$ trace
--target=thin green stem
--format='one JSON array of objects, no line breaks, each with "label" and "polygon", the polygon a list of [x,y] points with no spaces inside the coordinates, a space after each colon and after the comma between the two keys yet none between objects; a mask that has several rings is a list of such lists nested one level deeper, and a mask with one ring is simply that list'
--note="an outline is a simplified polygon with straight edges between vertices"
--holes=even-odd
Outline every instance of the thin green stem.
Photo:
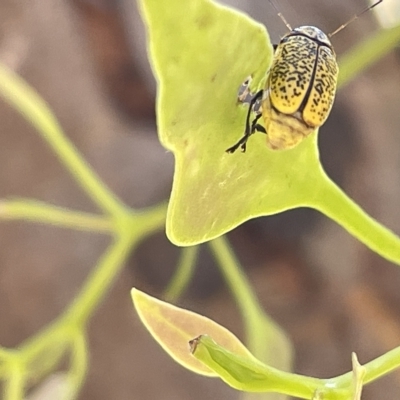
[{"label": "thin green stem", "polygon": [[162,204],[139,214],[134,213],[130,216],[128,215],[116,221],[117,226],[119,230],[119,234],[114,242],[103,255],[97,266],[81,290],[79,295],[75,297],[74,301],[67,312],[71,319],[75,321],[79,324],[84,324],[97,306],[99,302],[112,284],[116,276],[121,269],[127,256],[132,250],[145,236],[164,225],[166,210],[166,204]]},{"label": "thin green stem", "polygon": [[132,236],[135,232],[139,231],[137,234],[138,238],[142,239],[146,236],[159,230],[165,226],[165,222],[168,205],[167,201],[147,209],[143,209],[139,211],[131,211],[127,218],[123,220],[124,224],[119,231],[122,235],[127,235]]},{"label": "thin green stem", "polygon": [[326,176],[324,179],[319,179],[319,186],[310,187],[314,196],[308,205],[313,207],[326,215],[345,228],[350,233],[372,250],[383,257],[392,262],[400,266],[400,238],[391,231],[372,218],[344,193],[335,183]]},{"label": "thin green stem", "polygon": [[166,207],[166,203],[160,205],[145,211],[141,214],[134,213],[117,220],[115,227],[119,229],[119,234],[103,255],[97,265],[87,279],[85,283],[71,305],[59,318],[36,335],[30,338],[20,345],[18,349],[27,359],[32,360],[42,351],[43,346],[50,342],[52,338],[59,332],[63,333],[69,329],[81,328],[86,322],[113,283],[116,276],[123,266],[124,261],[131,250],[135,245],[147,235],[162,227],[165,223]]},{"label": "thin green stem", "polygon": [[34,200],[26,199],[13,199],[11,200],[0,200],[0,220],[22,220],[32,222],[43,223],[65,228],[88,231],[107,233],[112,233],[113,229],[112,220],[107,217],[84,212],[74,211]]},{"label": "thin green stem", "polygon": [[9,360],[9,371],[10,375],[4,384],[3,396],[4,400],[23,400],[24,396],[25,381],[23,367],[17,356],[13,360]]},{"label": "thin green stem", "polygon": [[253,290],[247,277],[240,268],[237,260],[230,246],[227,241],[226,237],[222,236],[209,242],[208,243],[219,265],[221,271],[229,288],[236,298],[238,305],[243,316],[249,325],[253,324],[255,319],[259,318],[263,311]]},{"label": "thin green stem", "polygon": [[176,301],[182,294],[182,293],[188,285],[193,275],[195,268],[195,261],[196,263],[199,247],[200,246],[190,246],[182,249],[180,259],[177,266],[176,271],[174,275],[169,284],[165,290],[164,295],[165,299],[170,302]]},{"label": "thin green stem", "polygon": [[122,267],[125,260],[134,243],[130,237],[124,237],[122,238],[117,238],[109,247],[100,260],[97,266],[85,283],[78,296],[75,297],[73,302],[67,312],[66,320],[70,319],[79,325],[84,325],[106,292],[113,282],[115,277]]},{"label": "thin green stem", "polygon": [[[400,368],[400,347],[398,347],[363,365],[366,371],[365,375],[363,379],[364,384],[370,383],[391,372],[396,369]],[[348,386],[351,381],[352,377],[352,373],[348,372],[340,376],[333,378],[329,381],[337,387],[341,387],[342,388]]]},{"label": "thin green stem", "polygon": [[362,71],[370,66],[392,50],[400,41],[400,25],[394,28],[380,30],[377,33],[348,51],[348,52],[339,59],[340,73],[338,83],[338,88],[342,87],[352,80]]},{"label": "thin green stem", "polygon": [[9,369],[8,365],[11,359],[11,363],[13,361],[13,357],[15,357],[15,350],[11,349],[7,349],[0,347],[0,379],[4,379],[8,374],[9,373]]},{"label": "thin green stem", "polygon": [[125,205],[117,198],[115,194],[108,189],[89,165],[81,156],[73,144],[64,134],[57,120],[43,99],[26,82],[13,72],[4,66],[0,64],[0,94],[8,104],[17,110],[37,129],[39,133],[52,149],[76,181],[85,191],[95,203],[105,212],[114,215],[119,215],[125,211]]},{"label": "thin green stem", "polygon": [[83,333],[80,332],[75,335],[71,348],[71,365],[70,369],[68,373],[68,386],[66,395],[63,398],[63,400],[70,400],[75,399],[80,390],[82,386],[87,372],[88,366],[88,354],[87,341]]},{"label": "thin green stem", "polygon": [[225,237],[222,236],[209,242],[209,245],[220,267],[220,269],[239,307],[245,326],[249,349],[258,357],[265,361],[265,354],[272,354],[271,349],[271,343],[275,343],[276,347],[282,350],[280,363],[282,368],[288,368],[291,361],[291,347],[289,342],[280,327],[270,318],[265,314],[247,277],[240,268],[239,264],[230,247]]}]

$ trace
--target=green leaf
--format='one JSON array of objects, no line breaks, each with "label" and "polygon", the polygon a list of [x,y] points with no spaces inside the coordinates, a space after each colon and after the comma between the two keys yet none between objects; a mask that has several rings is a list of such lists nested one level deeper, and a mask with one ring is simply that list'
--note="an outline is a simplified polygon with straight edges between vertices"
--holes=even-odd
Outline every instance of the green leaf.
[{"label": "green leaf", "polygon": [[359,396],[363,385],[371,382],[399,367],[400,353],[400,347],[368,363],[361,367],[353,354],[353,371],[333,378],[325,379],[314,378],[283,371],[263,363],[254,357],[240,341],[230,332],[225,328],[207,318],[156,299],[136,289],[132,289],[132,299],[140,318],[153,337],[173,359],[188,369],[196,373],[212,377],[218,376],[232,387],[247,392],[278,393],[304,399],[327,400],[347,400]]},{"label": "green leaf", "polygon": [[229,350],[210,337],[205,335],[190,340],[191,350],[194,356],[212,370],[216,372],[221,379],[225,381],[228,385],[238,390],[250,392],[274,392],[297,396],[310,399],[317,390],[324,388],[325,381],[321,380],[284,372],[266,365],[255,359],[241,355]]},{"label": "green leaf", "polygon": [[196,373],[208,376],[216,376],[216,374],[192,356],[189,350],[189,341],[195,337],[204,334],[212,335],[215,338],[228,349],[244,357],[256,360],[238,338],[225,328],[213,321],[205,317],[187,310],[179,308],[170,304],[154,298],[136,289],[132,289],[131,293],[134,305],[139,316],[142,322],[154,338],[167,353],[177,362],[186,368]]},{"label": "green leaf", "polygon": [[[252,194],[258,190],[254,186],[255,181],[262,189],[269,153],[264,146],[256,142],[266,141],[261,135],[250,142],[248,154],[226,154],[225,150],[242,136],[247,107],[237,104],[237,90],[246,77],[252,74],[256,83],[260,83],[271,61],[272,48],[264,27],[240,13],[207,0],[193,0],[189,2],[178,0],[163,2],[156,0],[141,0],[140,4],[148,29],[150,56],[159,85],[159,92],[157,104],[158,128],[161,142],[174,153],[176,162],[174,182],[167,219],[167,233],[170,239],[177,244],[184,245],[201,242],[216,237],[249,218],[249,213],[254,216],[254,206],[261,200]],[[290,164],[295,164],[296,160],[292,160]]]},{"label": "green leaf", "polygon": [[155,0],[139,0],[148,30],[150,56],[158,83],[157,117],[160,141],[174,153],[176,165],[172,192],[167,215],[167,235],[174,244],[185,246],[197,244],[218,237],[247,220],[255,217],[274,214],[297,207],[312,207],[329,216],[372,249],[387,259],[400,264],[400,239],[372,219],[348,198],[326,175],[319,161],[316,133],[312,134],[295,148],[283,151],[275,151],[267,149],[263,135],[253,135],[248,144],[247,153],[228,154],[224,151],[242,137],[247,106],[237,104],[237,89],[247,76],[253,75],[254,88],[262,86],[273,53],[265,28],[242,14],[207,0],[170,0],[166,3]]},{"label": "green leaf", "polygon": [[268,391],[271,386],[270,377],[271,375],[268,367],[253,359],[241,356],[227,350],[218,344],[210,337],[206,335],[202,335],[195,338],[190,341],[191,351],[195,357],[217,373],[224,381],[234,388],[239,390],[254,391],[259,391],[263,392]]},{"label": "green leaf", "polygon": [[306,140],[295,149],[277,152],[268,150],[263,135],[256,135],[250,140],[247,153],[228,154],[224,151],[242,136],[247,106],[237,104],[237,89],[247,76],[254,75],[254,81],[260,83],[268,68],[272,55],[272,48],[264,28],[244,15],[206,0],[193,0],[189,3],[179,0],[160,3],[156,0],[141,0],[143,12],[148,28],[150,55],[159,85],[157,108],[159,136],[163,144],[174,152],[176,162],[174,183],[167,218],[167,233],[171,241],[179,245],[195,244],[217,237],[248,219],[261,215],[272,214],[304,204],[311,190],[308,183],[305,187],[302,182],[314,182],[314,171],[320,171],[315,135]]}]

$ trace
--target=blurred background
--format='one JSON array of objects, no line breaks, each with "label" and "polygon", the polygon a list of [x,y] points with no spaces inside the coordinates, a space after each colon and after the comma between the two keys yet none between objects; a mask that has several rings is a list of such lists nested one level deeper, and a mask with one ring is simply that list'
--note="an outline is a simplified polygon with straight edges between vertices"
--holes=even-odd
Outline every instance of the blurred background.
[{"label": "blurred background", "polygon": [[[172,182],[173,157],[158,143],[154,113],[155,83],[146,57],[145,32],[134,0],[1,0],[0,5],[0,61],[13,69],[31,84],[51,106],[66,133],[108,186],[130,206],[138,208],[153,205],[168,198]],[[228,236],[265,309],[288,333],[296,349],[295,372],[321,377],[338,375],[351,369],[351,351],[356,352],[362,364],[400,344],[400,269],[378,257],[333,222],[311,210],[296,210],[279,215],[247,222]],[[150,238],[133,254],[111,291],[94,316],[90,325],[90,370],[81,398],[86,400],[171,399],[234,399],[239,395],[219,381],[195,376],[173,362],[158,346],[140,324],[132,308],[129,292],[132,285],[159,296],[174,272],[179,252],[161,233]],[[330,118],[319,133],[322,162],[329,175],[373,217],[400,235],[400,51],[395,50],[339,92]],[[2,222],[0,232],[0,345],[14,347],[55,318],[71,301],[109,242],[108,237],[19,222]],[[4,102],[0,102],[0,198],[22,196],[86,211],[98,211],[58,163],[56,158],[30,125]],[[240,336],[242,331],[240,317],[211,256],[203,245],[194,280],[179,304],[217,320]],[[292,26],[314,25],[329,33],[367,5],[363,0],[277,0],[280,9]],[[228,3],[266,24],[274,44],[287,30],[267,0],[233,0]],[[380,28],[375,12],[369,12],[332,39],[338,56]],[[400,390],[400,372],[395,372],[364,389],[363,399],[396,399]],[[393,4],[398,0],[386,0],[376,9]]]}]

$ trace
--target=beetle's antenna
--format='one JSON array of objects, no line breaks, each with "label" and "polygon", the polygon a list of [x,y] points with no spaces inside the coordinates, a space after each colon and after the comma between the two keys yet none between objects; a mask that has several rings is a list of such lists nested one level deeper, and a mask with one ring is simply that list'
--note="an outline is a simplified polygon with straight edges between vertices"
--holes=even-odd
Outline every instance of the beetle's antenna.
[{"label": "beetle's antenna", "polygon": [[[283,22],[285,25],[289,30],[290,31],[292,31],[292,27],[291,26],[287,21],[283,15],[279,10],[275,3],[271,0],[269,0],[270,3],[273,7],[277,13],[277,14]],[[384,0],[379,0],[382,1]]]},{"label": "beetle's antenna", "polygon": [[346,27],[351,23],[360,17],[361,15],[370,10],[382,2],[384,0],[378,0],[373,4],[369,6],[363,10],[359,13],[354,15],[352,18],[342,25],[337,28],[336,30],[331,33],[328,34],[328,37],[332,37],[333,36],[342,30]]}]

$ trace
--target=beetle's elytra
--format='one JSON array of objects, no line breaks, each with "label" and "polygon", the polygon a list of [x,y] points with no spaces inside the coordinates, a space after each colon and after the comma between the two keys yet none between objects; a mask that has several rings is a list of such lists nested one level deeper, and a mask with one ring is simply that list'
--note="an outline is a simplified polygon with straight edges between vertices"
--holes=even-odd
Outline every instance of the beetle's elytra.
[{"label": "beetle's elytra", "polygon": [[[247,142],[250,136],[257,131],[266,133],[268,147],[274,150],[281,150],[293,148],[317,128],[324,124],[329,115],[335,98],[337,79],[339,70],[336,60],[336,56],[329,38],[336,34],[357,18],[383,1],[378,0],[355,16],[328,35],[317,28],[312,26],[304,26],[292,29],[282,15],[278,13],[290,32],[283,37],[277,46],[272,64],[270,68],[264,89],[251,96],[248,88],[249,80],[242,85],[239,95],[239,102],[249,103],[244,136],[234,145],[225,151],[233,154],[239,147],[245,153]],[[250,123],[250,117],[253,112],[255,116]],[[270,0],[271,4],[277,9],[274,3]],[[263,124],[259,123],[261,116]]]},{"label": "beetle's elytra", "polygon": [[[338,68],[335,54],[329,39],[320,29],[310,26],[304,26],[294,29],[283,37],[276,49],[274,59],[270,69],[265,88],[257,93],[250,101],[248,119],[244,136],[239,142],[226,151],[232,153],[240,147],[245,151],[248,137],[256,131],[261,131],[267,134],[267,144],[271,149],[280,150],[292,148],[325,122],[330,112],[335,97]],[[253,110],[256,115],[250,126],[249,117]],[[258,123],[262,115],[264,126]],[[261,100],[261,107],[253,107]]]}]

